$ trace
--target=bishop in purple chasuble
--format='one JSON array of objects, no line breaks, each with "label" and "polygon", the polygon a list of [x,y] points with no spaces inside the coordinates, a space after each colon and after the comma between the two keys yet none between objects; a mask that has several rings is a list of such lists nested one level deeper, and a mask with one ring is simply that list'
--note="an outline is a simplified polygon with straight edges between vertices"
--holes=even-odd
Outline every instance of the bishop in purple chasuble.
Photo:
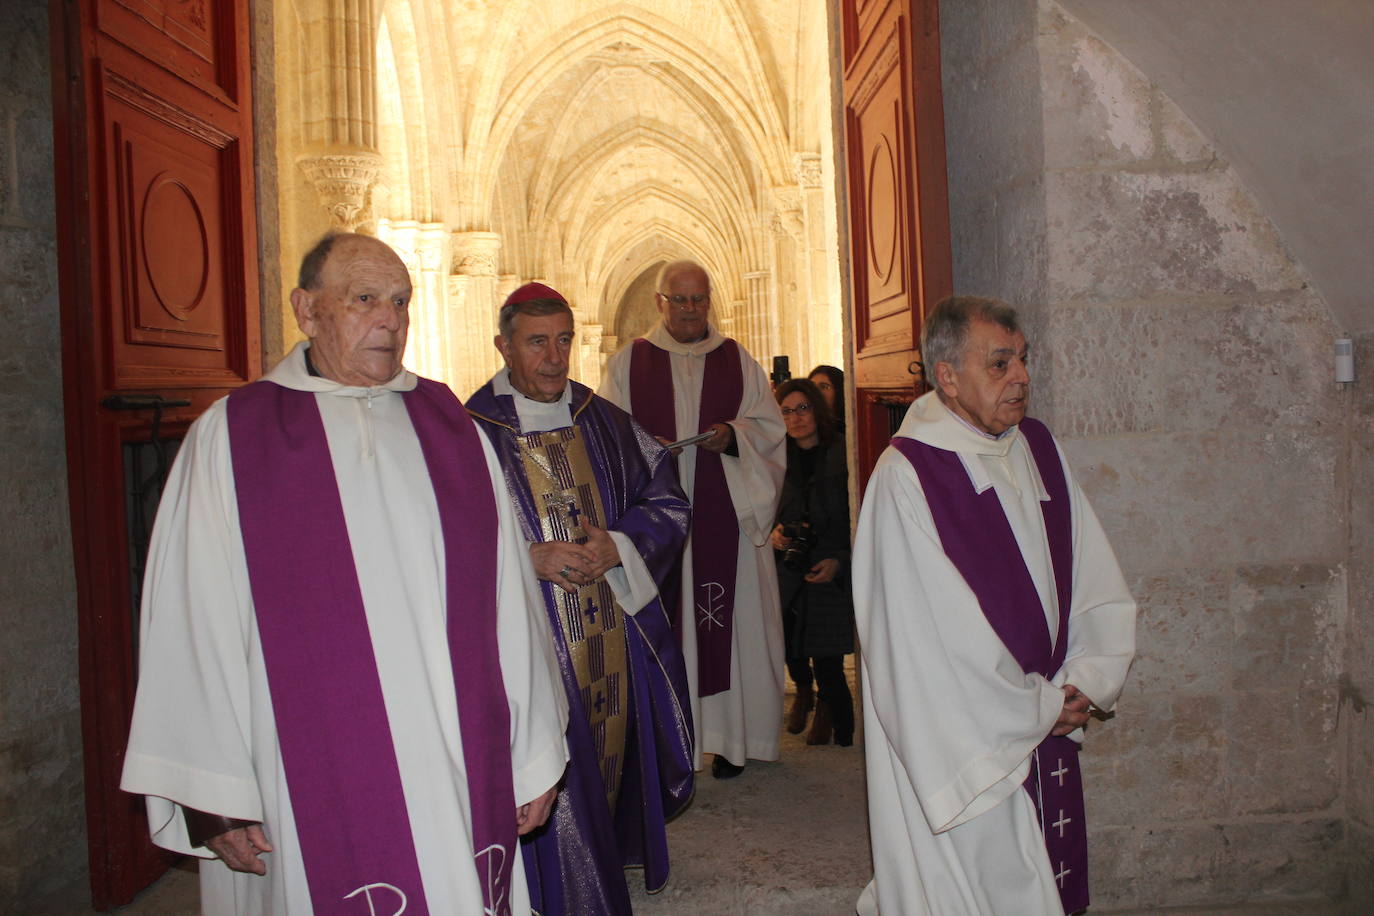
[{"label": "bishop in purple chasuble", "polygon": [[[540,584],[571,709],[567,738],[571,760],[549,823],[522,843],[533,908],[541,914],[629,914],[630,904],[623,868],[643,866],[645,886],[655,892],[666,884],[669,864],[665,823],[689,801],[693,787],[692,730],[685,669],[662,602],[656,598],[630,614],[619,606],[605,574],[570,593],[544,580]],[[682,546],[691,510],[676,481],[672,458],[627,414],[578,383],[568,381],[570,427],[524,433],[511,394],[496,394],[490,381],[467,400],[467,408],[493,444],[505,474],[508,492],[529,542],[585,541],[587,523],[628,537],[654,580],[662,584]]]}]

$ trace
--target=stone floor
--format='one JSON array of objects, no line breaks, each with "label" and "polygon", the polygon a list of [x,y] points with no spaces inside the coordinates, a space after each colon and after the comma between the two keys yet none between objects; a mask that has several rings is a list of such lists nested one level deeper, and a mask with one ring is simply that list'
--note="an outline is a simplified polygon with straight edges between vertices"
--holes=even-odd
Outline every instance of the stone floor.
[{"label": "stone floor", "polygon": [[[668,827],[674,870],[669,885],[659,895],[646,895],[636,873],[630,876],[635,911],[646,916],[852,916],[855,899],[872,873],[867,840],[860,733],[854,747],[807,747],[800,736],[783,735],[781,762],[751,762],[740,777],[722,782],[702,773],[692,805]],[[172,871],[128,906],[116,911],[121,916],[193,916],[198,910],[197,880],[192,865]],[[1118,911],[1095,908],[1092,912],[1128,916],[1171,914],[1178,916],[1345,916],[1353,912],[1332,904],[1312,902],[1275,905]],[[37,911],[32,916],[80,916],[91,911],[78,906]]]}]

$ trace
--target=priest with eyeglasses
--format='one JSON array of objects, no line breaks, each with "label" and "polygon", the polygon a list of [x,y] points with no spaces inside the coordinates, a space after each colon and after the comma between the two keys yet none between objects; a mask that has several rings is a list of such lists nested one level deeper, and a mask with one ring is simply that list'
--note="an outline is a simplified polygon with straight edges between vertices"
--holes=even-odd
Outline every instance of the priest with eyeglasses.
[{"label": "priest with eyeglasses", "polygon": [[712,775],[719,779],[739,776],[748,759],[778,760],[783,690],[783,638],[777,583],[770,538],[785,470],[785,428],[764,370],[738,342],[721,334],[709,320],[713,287],[705,269],[693,261],[667,263],[658,274],[655,297],[662,321],[609,360],[600,393],[629,412],[664,444],[680,446],[677,461],[681,483],[693,507],[693,527],[681,560],[676,621],[690,685],[698,753],[712,753]]}]

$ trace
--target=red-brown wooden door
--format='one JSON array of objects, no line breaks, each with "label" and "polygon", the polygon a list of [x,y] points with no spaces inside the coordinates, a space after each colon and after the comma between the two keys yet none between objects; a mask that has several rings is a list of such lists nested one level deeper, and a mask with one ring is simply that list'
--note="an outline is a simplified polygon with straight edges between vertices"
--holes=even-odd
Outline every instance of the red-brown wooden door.
[{"label": "red-brown wooden door", "polygon": [[939,46],[938,0],[842,0],[841,15],[854,312],[856,427],[860,492],[906,406],[923,389],[918,350],[922,315],[952,288]]},{"label": "red-brown wooden door", "polygon": [[[165,869],[171,857],[150,845],[142,801],[117,790],[136,682],[138,554],[129,532],[145,519],[129,485],[154,476],[158,448],[148,445],[154,434],[175,441],[210,402],[259,374],[261,361],[253,175],[251,83],[248,4],[231,0],[52,0],[54,102],[67,454],[78,601],[85,778],[93,903],[99,910],[124,903]],[[142,407],[160,397],[175,407]]]}]

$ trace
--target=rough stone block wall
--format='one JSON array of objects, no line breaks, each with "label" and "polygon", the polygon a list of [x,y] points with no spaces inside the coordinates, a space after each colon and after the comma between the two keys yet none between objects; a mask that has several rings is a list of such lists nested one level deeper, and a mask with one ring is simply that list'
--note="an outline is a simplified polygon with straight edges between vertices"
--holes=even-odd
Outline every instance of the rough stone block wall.
[{"label": "rough stone block wall", "polygon": [[67,498],[55,230],[47,4],[38,1],[0,4],[0,116],[0,290],[0,324],[7,332],[0,354],[0,519],[0,716],[0,912],[31,912],[22,904],[62,884],[83,883],[86,858],[76,646],[76,614]]},{"label": "rough stone block wall", "polygon": [[[1111,538],[1140,602],[1139,657],[1113,722],[1091,728],[1086,748],[1094,903],[1110,909],[1339,896],[1358,843],[1368,852],[1373,817],[1346,817],[1347,733],[1355,750],[1374,756],[1374,728],[1347,729],[1355,703],[1342,700],[1349,602],[1350,473],[1369,478],[1371,435],[1353,462],[1348,449],[1349,398],[1331,382],[1331,341],[1339,334],[1328,311],[1228,163],[1158,89],[1051,0],[942,5],[942,40],[956,291],[999,295],[1024,308],[1032,351],[1033,411],[1054,427]],[[1374,544],[1374,519],[1364,519],[1363,535]]]},{"label": "rough stone block wall", "polygon": [[1355,337],[1357,380],[1351,391],[1352,401],[1349,472],[1350,510],[1350,613],[1345,676],[1341,682],[1342,696],[1339,714],[1349,737],[1347,773],[1347,848],[1349,899],[1352,905],[1363,907],[1362,912],[1374,911],[1374,332]]},{"label": "rough stone block wall", "polygon": [[1034,0],[1017,0],[1013,2],[942,4],[940,16],[948,178],[954,282],[956,293],[994,293],[1014,303],[1042,301],[1046,272],[1043,133],[1040,117],[1039,63],[1035,50],[1037,19]]}]

